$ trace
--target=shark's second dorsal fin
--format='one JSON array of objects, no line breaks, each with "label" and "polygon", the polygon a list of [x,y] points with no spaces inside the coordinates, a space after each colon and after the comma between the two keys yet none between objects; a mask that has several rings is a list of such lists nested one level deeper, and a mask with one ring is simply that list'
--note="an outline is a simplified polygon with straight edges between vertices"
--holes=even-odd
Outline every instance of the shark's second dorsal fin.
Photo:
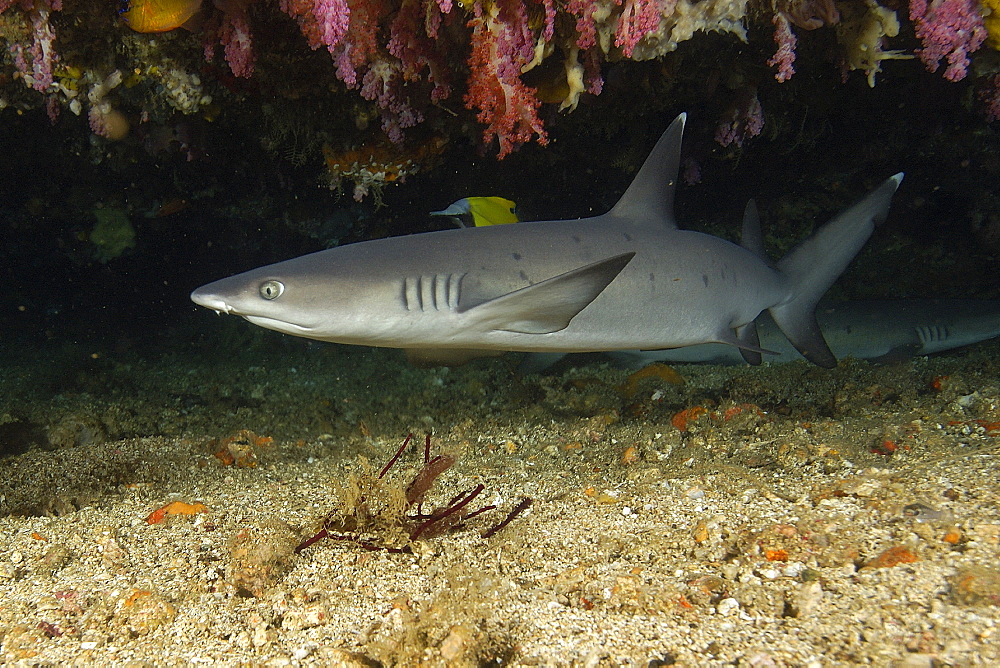
[{"label": "shark's second dorsal fin", "polygon": [[[750,199],[745,207],[742,228],[741,246],[769,265],[771,264],[766,252],[760,223],[759,214],[755,201]],[[737,339],[740,343],[739,349],[742,357],[750,365],[757,366],[762,363],[762,357],[759,338],[755,321],[752,321],[736,330]]]},{"label": "shark's second dorsal fin", "polygon": [[680,161],[680,153],[686,114],[682,112],[671,124],[658,141],[624,194],[608,215],[637,222],[646,222],[662,224],[673,228],[677,227],[673,209]]},{"label": "shark's second dorsal fin", "polygon": [[472,326],[484,330],[504,331],[530,334],[545,334],[559,331],[567,327],[572,319],[595,299],[618,275],[635,255],[634,252],[619,255],[569,271],[554,277],[498,297],[464,310],[465,315],[476,322]]},{"label": "shark's second dorsal fin", "polygon": [[766,254],[760,222],[759,213],[755,202],[752,198],[746,205],[744,215],[742,227],[741,246],[745,249],[753,253],[759,258],[771,266],[771,259]]}]

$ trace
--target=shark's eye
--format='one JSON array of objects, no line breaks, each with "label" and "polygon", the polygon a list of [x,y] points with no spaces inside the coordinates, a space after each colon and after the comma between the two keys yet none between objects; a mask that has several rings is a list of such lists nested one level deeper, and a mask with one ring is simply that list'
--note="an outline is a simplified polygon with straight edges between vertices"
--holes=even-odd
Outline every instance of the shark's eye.
[{"label": "shark's eye", "polygon": [[284,290],[284,285],[280,282],[276,280],[268,280],[261,284],[259,288],[259,293],[262,298],[266,300],[274,300],[282,294]]}]

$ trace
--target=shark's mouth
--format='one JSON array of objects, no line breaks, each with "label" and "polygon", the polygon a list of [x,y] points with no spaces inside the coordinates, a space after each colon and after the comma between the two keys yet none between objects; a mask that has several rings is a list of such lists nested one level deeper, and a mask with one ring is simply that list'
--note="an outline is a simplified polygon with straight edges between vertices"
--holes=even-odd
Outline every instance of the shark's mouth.
[{"label": "shark's mouth", "polygon": [[295,335],[306,335],[315,329],[315,325],[302,325],[278,319],[244,313],[231,305],[223,299],[210,294],[201,294],[197,291],[191,295],[194,302],[220,313],[242,317],[252,323],[265,328]]},{"label": "shark's mouth", "polygon": [[240,314],[231,310],[229,312],[235,315],[240,315],[249,322],[258,326],[290,334],[300,334],[304,335],[314,330],[316,326],[309,326],[296,324],[281,320],[266,317]]}]

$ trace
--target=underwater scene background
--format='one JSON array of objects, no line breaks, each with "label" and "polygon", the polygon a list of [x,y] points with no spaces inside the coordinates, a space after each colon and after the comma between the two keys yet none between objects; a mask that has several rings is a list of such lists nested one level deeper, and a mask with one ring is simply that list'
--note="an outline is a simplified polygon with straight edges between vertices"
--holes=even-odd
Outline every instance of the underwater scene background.
[{"label": "underwater scene background", "polygon": [[[434,212],[471,195],[509,197],[522,220],[569,219],[603,213],[615,203],[664,129],[679,112],[688,112],[676,209],[681,226],[736,241],[747,199],[759,204],[767,248],[775,258],[894,172],[907,172],[886,220],[827,296],[833,302],[891,298],[1000,298],[1000,137],[1000,29],[994,0],[878,2],[863,0],[473,0],[133,0],[0,0],[0,341],[0,656],[13,665],[176,665],[196,662],[230,665],[995,665],[1000,662],[1000,508],[997,491],[1000,390],[996,339],[931,357],[844,361],[832,371],[797,362],[759,367],[677,364],[634,372],[598,355],[565,360],[540,373],[521,373],[517,354],[455,368],[413,369],[399,351],[325,344],[281,335],[195,307],[189,292],[212,280],[326,247],[454,226]],[[386,466],[410,432],[415,437],[392,466]]]}]

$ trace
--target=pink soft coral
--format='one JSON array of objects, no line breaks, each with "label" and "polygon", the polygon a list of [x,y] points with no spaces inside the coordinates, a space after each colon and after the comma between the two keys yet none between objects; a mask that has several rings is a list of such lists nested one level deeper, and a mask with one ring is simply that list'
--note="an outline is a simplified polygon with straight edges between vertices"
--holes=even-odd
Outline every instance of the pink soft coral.
[{"label": "pink soft coral", "polygon": [[980,6],[976,0],[932,0],[930,4],[925,0],[910,0],[910,19],[915,27],[915,34],[923,42],[924,48],[916,50],[918,55],[930,72],[936,72],[943,58],[949,63],[943,77],[951,81],[959,81],[965,77],[970,63],[968,56],[980,48],[987,35]]}]

